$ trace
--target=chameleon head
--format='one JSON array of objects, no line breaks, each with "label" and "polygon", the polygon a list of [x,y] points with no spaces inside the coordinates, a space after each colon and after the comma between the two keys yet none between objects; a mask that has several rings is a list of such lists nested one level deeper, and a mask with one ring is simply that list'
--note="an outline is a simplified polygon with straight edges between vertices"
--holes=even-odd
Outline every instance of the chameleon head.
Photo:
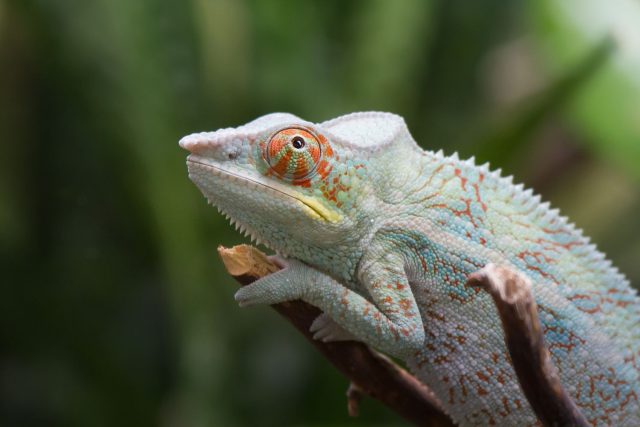
[{"label": "chameleon head", "polygon": [[[187,160],[190,178],[200,189],[210,202],[248,234],[275,250],[308,261],[314,249],[339,245],[347,246],[371,229],[371,219],[376,208],[375,197],[368,197],[375,192],[367,163],[381,151],[380,137],[393,140],[392,135],[382,135],[378,132],[371,132],[371,124],[377,122],[377,130],[385,119],[398,124],[399,117],[385,113],[356,113],[320,124],[313,124],[290,114],[274,113],[259,118],[243,126],[189,135],[181,139],[180,145],[191,153]],[[383,134],[391,128],[382,126]]]}]

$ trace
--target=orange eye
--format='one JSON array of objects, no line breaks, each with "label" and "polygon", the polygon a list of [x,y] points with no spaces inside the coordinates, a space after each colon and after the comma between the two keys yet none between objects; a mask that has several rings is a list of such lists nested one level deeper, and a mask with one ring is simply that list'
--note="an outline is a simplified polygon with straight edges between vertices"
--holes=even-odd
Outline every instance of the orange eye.
[{"label": "orange eye", "polygon": [[288,128],[280,131],[273,135],[267,144],[265,156],[267,162],[273,171],[278,175],[283,178],[289,179],[295,182],[309,178],[315,171],[320,161],[322,154],[321,146],[315,135],[305,129],[297,128]]}]

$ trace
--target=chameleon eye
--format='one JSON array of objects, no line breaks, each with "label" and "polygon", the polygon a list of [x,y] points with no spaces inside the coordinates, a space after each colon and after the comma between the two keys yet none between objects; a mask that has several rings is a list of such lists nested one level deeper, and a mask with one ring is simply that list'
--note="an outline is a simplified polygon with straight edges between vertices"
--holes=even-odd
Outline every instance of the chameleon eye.
[{"label": "chameleon eye", "polygon": [[305,142],[303,138],[299,136],[297,136],[292,139],[292,143],[293,147],[297,149],[301,149],[305,146]]},{"label": "chameleon eye", "polygon": [[288,128],[279,131],[271,137],[266,147],[265,159],[273,172],[280,177],[291,181],[295,183],[310,178],[314,174],[322,156],[322,149],[317,137],[307,130],[299,128]]}]

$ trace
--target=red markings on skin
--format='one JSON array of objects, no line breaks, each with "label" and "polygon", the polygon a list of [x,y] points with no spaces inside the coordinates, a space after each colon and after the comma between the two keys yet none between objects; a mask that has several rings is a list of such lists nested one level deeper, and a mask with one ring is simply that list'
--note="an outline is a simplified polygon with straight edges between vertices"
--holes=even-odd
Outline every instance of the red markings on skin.
[{"label": "red markings on skin", "polygon": [[544,233],[553,235],[556,234],[570,234],[567,229],[563,228],[553,229],[546,227],[542,227],[544,228],[541,228]]},{"label": "red markings on skin", "polygon": [[466,341],[466,337],[461,335],[459,335],[454,338],[458,341],[459,344],[464,345]]},{"label": "red markings on skin", "polygon": [[[567,343],[559,342],[554,342],[548,343],[548,348],[550,351],[556,348],[561,348],[570,353],[577,346],[586,344],[586,340],[580,337],[570,330],[567,330],[558,326],[554,326],[544,325],[543,330],[545,335],[549,332],[553,332],[561,336],[567,336]],[[552,317],[557,318],[561,317],[556,312],[547,306],[539,305],[539,311],[540,313],[544,312],[549,313]]]},{"label": "red markings on skin", "polygon": [[[390,332],[394,335],[396,341],[400,340],[399,339],[399,335],[395,325],[391,324],[390,323],[389,328]],[[408,334],[404,333],[406,331],[400,331],[406,336]]]},{"label": "red markings on skin", "polygon": [[[461,210],[455,209],[448,205],[444,203],[440,203],[427,206],[427,208],[440,208],[445,209],[449,211],[457,217],[467,217],[471,223],[475,228],[478,228],[478,224],[476,223],[476,219],[471,212],[471,203],[472,203],[471,199],[461,199],[465,204],[465,208]],[[444,222],[440,223],[444,226],[445,224]]]},{"label": "red markings on skin", "polygon": [[[472,203],[478,203],[483,212],[485,212],[489,209],[482,199],[479,184],[474,182],[470,184],[472,185],[474,194],[473,199],[469,197],[460,199],[465,204],[465,208],[460,210],[452,208],[449,204],[443,203],[433,204],[427,208],[442,208],[448,210],[457,217],[466,217],[472,223],[474,227],[478,228],[478,222],[479,218],[473,215],[471,211],[471,207]],[[454,175],[459,179],[462,190],[466,193],[468,190],[467,186],[470,182],[468,178],[464,176],[460,168],[454,168]],[[442,166],[441,166],[434,171],[434,175],[441,170]],[[481,181],[484,179],[484,175],[481,175]],[[430,180],[434,177],[432,176]]]},{"label": "red markings on skin", "polygon": [[334,153],[331,146],[328,142],[325,136],[321,134],[318,134],[317,136],[321,146],[322,146],[323,152],[328,158],[333,157]]},{"label": "red markings on skin", "polygon": [[636,370],[640,368],[638,368],[637,360],[637,356],[640,356],[640,352],[637,353],[639,354],[633,354],[624,358],[624,362],[627,364],[631,364]]},{"label": "red markings on skin", "polygon": [[468,395],[468,392],[464,382],[465,375],[461,375],[461,376],[458,381],[461,388],[462,395],[465,397],[469,396]]},{"label": "red markings on skin", "polygon": [[581,241],[573,241],[568,243],[558,244],[558,245],[568,250],[570,250],[572,247],[577,246],[583,245],[583,242]]},{"label": "red markings on skin", "polygon": [[450,361],[446,355],[439,355],[433,359],[433,364],[437,365],[441,365],[447,363],[451,362]]},{"label": "red markings on skin", "polygon": [[441,172],[445,165],[446,164],[440,164],[432,173],[430,176],[428,181],[426,182],[429,184],[430,184],[435,176],[439,176]]},{"label": "red markings on skin", "polygon": [[[597,304],[592,308],[588,308],[580,306],[577,307],[579,310],[588,314],[594,314],[601,311],[601,307],[600,304],[595,303]],[[585,295],[574,295],[567,298],[571,301],[580,300],[589,300],[593,299],[589,296]]]},{"label": "red markings on skin", "polygon": [[349,294],[349,290],[347,289],[346,288],[341,297],[340,302],[344,307],[345,305],[345,310],[347,310],[348,305],[349,307],[349,302],[348,298]]},{"label": "red markings on skin", "polygon": [[472,224],[477,228],[477,225],[474,217],[471,212],[471,200],[469,199],[465,199],[462,201],[464,201],[466,208],[463,210],[457,210],[459,211],[453,210],[453,211],[456,216],[464,216],[468,217]]},{"label": "red markings on skin", "polygon": [[321,178],[324,179],[328,176],[332,169],[332,167],[329,162],[325,159],[322,159],[318,165],[316,170]]},{"label": "red markings on skin", "polygon": [[[588,314],[592,314],[600,312],[605,313],[613,312],[614,307],[626,308],[632,302],[628,301],[622,301],[609,297],[598,292],[590,292],[588,293],[578,294],[567,297],[570,301],[583,300],[593,301],[594,307],[590,308],[579,306],[575,307]],[[609,290],[608,293],[611,294],[617,293],[617,290]]]},{"label": "red markings on skin", "polygon": [[408,299],[404,298],[399,301],[400,308],[405,311],[408,311],[412,309],[413,307],[413,303]]},{"label": "red markings on skin", "polygon": [[589,378],[589,396],[592,397],[593,397],[595,390],[595,378],[591,376]]},{"label": "red markings on skin", "polygon": [[461,304],[466,304],[470,302],[471,300],[472,299],[465,298],[455,293],[451,293],[453,292],[447,294],[447,295],[451,300]]},{"label": "red markings on skin", "polygon": [[[585,244],[582,240],[575,240],[565,243],[561,243],[554,240],[546,239],[542,238],[538,238],[534,240],[528,239],[526,240],[532,241],[541,245],[546,249],[550,250],[555,247],[556,248],[563,248],[570,251],[573,247],[582,246]],[[556,230],[544,227],[540,229],[546,234],[551,235],[565,234],[566,235],[571,235],[574,233],[572,231],[565,228],[561,228]],[[525,226],[522,222],[517,224]]]},{"label": "red markings on skin", "polygon": [[483,211],[486,212],[487,210],[487,205],[482,201],[478,184],[475,183],[471,186],[473,186],[475,193],[476,197],[476,201],[480,204]]},{"label": "red markings on skin", "polygon": [[456,168],[455,171],[455,175],[459,178],[461,182],[461,186],[464,191],[466,191],[466,185],[468,181],[468,180],[466,177],[462,176],[461,171],[459,168]]},{"label": "red markings on skin", "polygon": [[530,229],[532,228],[532,224],[523,222],[515,219],[513,219],[512,222],[515,226],[516,225],[520,226],[524,228]]},{"label": "red markings on skin", "polygon": [[526,250],[517,254],[517,257],[521,259],[527,263],[526,257],[530,257],[535,259],[535,261],[541,264],[555,264],[555,259],[550,257],[539,251],[532,251]]},{"label": "red markings on skin", "polygon": [[411,191],[412,194],[421,194],[424,189],[427,188],[431,189],[431,193],[427,195],[421,199],[417,200],[413,200],[412,203],[418,204],[422,204],[431,199],[441,194],[444,186],[446,182],[442,182],[439,189],[431,188],[432,182],[435,176],[438,176],[439,172],[443,169],[444,165],[440,165],[429,175],[428,179],[424,180],[424,181],[420,187],[412,190]]},{"label": "red markings on skin", "polygon": [[424,257],[418,254],[418,258],[420,261],[423,271],[428,271],[427,266],[426,259],[425,261]]},{"label": "red markings on skin", "polygon": [[[339,176],[334,177],[330,180],[328,176],[324,176],[324,172],[320,174],[323,175],[323,179],[322,184],[319,188],[322,193],[324,198],[329,201],[334,203],[334,204],[339,207],[343,204],[337,201],[336,195],[340,191],[347,193],[350,193],[351,187],[343,184],[340,180]],[[332,170],[328,169],[327,175]],[[322,163],[319,168],[319,169],[323,168]]]},{"label": "red markings on skin", "polygon": [[477,370],[476,375],[480,380],[484,382],[488,382],[489,381],[489,377],[487,375],[480,371],[478,371]]},{"label": "red markings on skin", "polygon": [[496,422],[491,413],[486,409],[482,409],[480,412],[484,413],[489,419],[488,424],[491,425],[496,425]]},{"label": "red markings on skin", "polygon": [[632,391],[626,395],[625,400],[620,403],[619,404],[620,408],[622,409],[628,404],[632,401],[630,400],[637,401],[638,399],[638,397],[634,391]]},{"label": "red markings on skin", "polygon": [[443,342],[442,345],[445,348],[449,351],[449,354],[455,353],[457,349],[451,344],[447,342]]},{"label": "red markings on skin", "polygon": [[536,271],[538,274],[546,279],[549,279],[552,283],[557,284],[559,283],[559,280],[553,275],[552,274],[545,271],[541,268],[536,266],[531,265],[527,263],[526,265],[527,269],[534,271]]},{"label": "red markings on skin", "polygon": [[440,314],[437,313],[431,310],[429,310],[425,312],[425,315],[430,318],[443,322],[445,322],[446,319],[444,315]]},{"label": "red markings on skin", "polygon": [[510,414],[511,414],[510,406],[509,406],[507,397],[503,395],[502,402],[504,410],[505,411],[501,411],[500,414],[502,417],[506,417]]},{"label": "red markings on skin", "polygon": [[[585,340],[579,337],[570,331],[565,331],[568,335],[568,339],[569,343],[567,344],[559,342],[555,342],[548,345],[548,348],[550,351],[555,348],[561,348],[565,349],[567,353],[572,352],[575,347],[579,344],[583,345],[587,342]],[[548,330],[557,332],[557,328],[545,328],[545,332]]]}]

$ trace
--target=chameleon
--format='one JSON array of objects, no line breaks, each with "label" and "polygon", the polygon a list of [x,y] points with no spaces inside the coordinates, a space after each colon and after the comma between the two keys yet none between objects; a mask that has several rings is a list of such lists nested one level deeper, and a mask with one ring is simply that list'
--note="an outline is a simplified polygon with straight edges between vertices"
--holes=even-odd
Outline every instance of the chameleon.
[{"label": "chameleon", "polygon": [[475,160],[421,149],[412,137],[403,118],[390,112],[359,112],[315,124],[288,113],[271,113],[238,127],[185,135],[178,144],[190,152],[187,158],[188,175],[205,197],[243,233],[275,252],[284,268],[238,290],[234,297],[241,307],[300,299],[320,308],[323,313],[310,325],[315,338],[325,341],[358,340],[403,361],[409,369],[437,395],[449,416],[458,425],[540,425],[521,390],[506,347],[498,315],[490,295],[465,285],[468,276],[489,264],[506,266],[530,279],[547,346],[563,385],[590,424],[640,426],[640,299],[628,281],[580,230],[531,190],[485,165],[476,165]]}]

